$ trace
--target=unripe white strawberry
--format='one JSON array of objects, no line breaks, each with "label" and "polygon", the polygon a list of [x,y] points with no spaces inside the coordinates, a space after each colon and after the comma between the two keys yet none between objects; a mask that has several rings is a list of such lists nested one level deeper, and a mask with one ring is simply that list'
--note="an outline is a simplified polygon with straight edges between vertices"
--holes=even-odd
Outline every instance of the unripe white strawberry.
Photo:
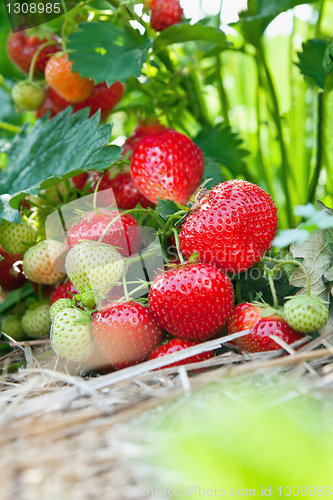
[{"label": "unripe white strawberry", "polygon": [[102,293],[106,293],[112,289],[114,285],[112,283],[119,281],[125,269],[125,261],[117,251],[110,245],[93,241],[83,241],[83,242],[71,248],[67,255],[65,265],[66,271],[70,279],[78,290],[82,292],[90,288],[93,290],[101,290]]},{"label": "unripe white strawberry", "polygon": [[28,247],[23,243],[34,244],[36,240],[37,233],[35,228],[29,220],[25,218],[23,218],[21,223],[15,223],[2,219],[0,227],[0,246],[7,252],[11,254],[20,254],[25,253]]},{"label": "unripe white strawberry", "polygon": [[329,315],[328,307],[320,297],[310,297],[306,295],[298,295],[288,300],[284,305],[283,316],[287,322],[292,328],[301,333],[312,333],[323,327],[327,322]]},{"label": "unripe white strawberry", "polygon": [[58,300],[50,307],[49,312],[50,318],[52,322],[53,322],[57,313],[64,309],[73,307],[72,306],[72,300],[67,298],[63,298]]},{"label": "unripe white strawberry", "polygon": [[71,361],[80,362],[87,360],[93,354],[95,347],[91,333],[91,321],[87,315],[78,309],[72,308],[67,308],[57,313],[57,314],[52,324],[51,333],[51,340],[54,351],[59,355]]},{"label": "unripe white strawberry", "polygon": [[14,315],[10,315],[2,320],[1,326],[1,330],[12,338],[17,341],[22,341],[25,337],[24,332],[22,326],[21,319],[18,317]]},{"label": "unripe white strawberry", "polygon": [[23,269],[24,273],[28,279],[36,283],[47,284],[52,285],[62,280],[66,275],[64,266],[65,256],[65,246],[64,244],[54,240],[44,240],[27,250],[23,259]]},{"label": "unripe white strawberry", "polygon": [[51,326],[51,321],[49,315],[49,306],[46,304],[42,304],[33,309],[27,310],[22,319],[22,326],[25,333],[30,337],[34,337],[36,338],[43,337],[49,334]]}]

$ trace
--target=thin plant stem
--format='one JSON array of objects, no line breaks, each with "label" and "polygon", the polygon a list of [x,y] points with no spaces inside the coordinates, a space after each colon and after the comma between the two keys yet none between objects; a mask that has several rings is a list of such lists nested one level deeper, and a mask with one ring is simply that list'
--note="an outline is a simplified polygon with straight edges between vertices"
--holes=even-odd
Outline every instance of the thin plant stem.
[{"label": "thin plant stem", "polygon": [[318,112],[317,135],[317,154],[315,170],[310,183],[309,188],[308,202],[312,202],[314,199],[322,166],[324,154],[325,142],[325,92],[319,92],[318,97]]},{"label": "thin plant stem", "polygon": [[275,287],[273,277],[271,272],[267,270],[268,279],[272,295],[273,299],[273,303],[274,309],[278,309],[279,305]]},{"label": "thin plant stem", "polygon": [[303,271],[305,275],[307,283],[307,292],[308,296],[311,296],[311,286],[310,277],[308,272],[304,265],[296,260],[289,259],[287,260],[281,261],[281,260],[269,257],[265,257],[261,260],[263,260],[263,262],[269,262],[276,263],[277,265],[273,267],[275,271],[279,269],[279,268],[289,264],[299,266]]},{"label": "thin plant stem", "polygon": [[36,62],[42,50],[47,47],[52,45],[56,45],[58,43],[57,42],[53,40],[54,41],[49,41],[44,43],[40,45],[34,54],[33,58],[32,58],[29,70],[28,80],[31,82],[33,81],[34,73]]},{"label": "thin plant stem", "polygon": [[102,179],[106,173],[105,171],[104,173],[102,173],[97,183],[94,191],[93,204],[93,209],[95,212],[96,208],[97,195]]},{"label": "thin plant stem", "polygon": [[294,228],[294,216],[293,212],[289,186],[289,182],[288,180],[291,174],[291,169],[288,158],[287,149],[284,141],[283,132],[279,108],[278,99],[271,73],[266,60],[263,44],[262,40],[257,47],[257,60],[262,67],[265,73],[267,82],[267,90],[270,96],[272,107],[271,111],[277,130],[282,162],[281,163],[281,178],[286,200],[287,218],[289,226]]},{"label": "thin plant stem", "polygon": [[128,293],[128,289],[126,281],[126,273],[124,272],[123,271],[122,280],[124,292],[124,295],[127,302],[131,301]]},{"label": "thin plant stem", "polygon": [[318,38],[320,36],[321,30],[321,25],[323,17],[325,0],[320,0],[320,3],[318,11],[318,17],[316,25],[315,36],[315,38]]},{"label": "thin plant stem", "polygon": [[2,129],[11,132],[19,134],[21,133],[21,128],[17,126],[0,121],[0,129]]},{"label": "thin plant stem", "polygon": [[230,127],[230,123],[228,113],[229,107],[228,100],[226,92],[224,88],[221,72],[222,72],[222,67],[221,63],[220,54],[219,53],[216,57],[216,63],[217,83],[217,87],[220,103],[221,108],[221,112],[225,120],[226,125]]},{"label": "thin plant stem", "polygon": [[185,261],[182,254],[180,247],[179,240],[179,236],[177,231],[174,227],[172,230],[175,239],[176,247],[179,259],[181,263],[184,263]]}]

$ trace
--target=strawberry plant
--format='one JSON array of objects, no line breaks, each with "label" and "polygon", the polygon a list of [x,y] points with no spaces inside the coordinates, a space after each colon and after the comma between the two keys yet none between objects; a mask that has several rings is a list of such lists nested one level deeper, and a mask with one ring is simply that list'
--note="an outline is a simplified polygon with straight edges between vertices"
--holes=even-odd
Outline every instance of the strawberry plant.
[{"label": "strawberry plant", "polygon": [[[251,0],[232,26],[225,27],[222,5],[216,16],[203,16],[195,22],[179,0],[125,1],[120,0],[82,1],[64,13],[32,28],[30,14],[12,33],[7,17],[1,15],[0,60],[0,255],[1,317],[4,332],[16,339],[50,337],[54,352],[68,363],[85,363],[93,369],[94,357],[98,366],[119,370],[221,337],[232,334],[227,350],[254,352],[296,349],[316,335],[328,335],[333,325],[332,287],[333,277],[333,201],[331,129],[333,46],[326,18],[330,19],[329,2],[308,2],[317,21],[302,25],[294,8],[304,1]],[[269,27],[287,10],[294,17],[293,32],[281,45],[269,37]],[[203,345],[201,354],[188,356],[188,362],[210,359],[214,352]],[[164,365],[177,368],[179,362]]]}]

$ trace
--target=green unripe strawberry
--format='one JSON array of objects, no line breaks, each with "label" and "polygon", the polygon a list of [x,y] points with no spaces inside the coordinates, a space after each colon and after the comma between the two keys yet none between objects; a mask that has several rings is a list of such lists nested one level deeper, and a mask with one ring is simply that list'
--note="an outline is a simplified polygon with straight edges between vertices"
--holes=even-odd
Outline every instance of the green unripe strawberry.
[{"label": "green unripe strawberry", "polygon": [[12,338],[17,341],[22,341],[25,337],[20,318],[14,315],[12,315],[3,319],[1,324],[1,328],[3,332]]},{"label": "green unripe strawberry", "polygon": [[28,219],[22,219],[22,223],[15,223],[2,219],[0,227],[0,244],[3,249],[7,252],[11,254],[21,254],[25,252],[28,247],[24,243],[30,244],[34,244],[36,240],[37,234],[36,229]]},{"label": "green unripe strawberry", "polygon": [[100,289],[105,294],[113,288],[115,282],[118,282],[124,272],[125,264],[124,260],[115,248],[107,244],[94,241],[84,241],[76,245],[71,248],[67,255],[65,263],[66,271],[70,279],[76,288],[81,292],[89,289],[96,290]]},{"label": "green unripe strawberry", "polygon": [[40,242],[28,249],[24,255],[23,262],[23,269],[24,273],[29,280],[38,283],[51,285],[59,282],[66,276],[64,267],[65,255],[65,246],[63,243],[53,240],[48,239]]},{"label": "green unripe strawberry", "polygon": [[32,111],[38,109],[44,103],[46,95],[44,89],[38,84],[33,82],[25,81],[20,81],[13,86],[12,93],[12,97],[14,102],[20,110],[25,110]]},{"label": "green unripe strawberry", "polygon": [[49,314],[49,306],[46,304],[42,304],[33,309],[29,309],[22,317],[22,326],[24,331],[29,337],[33,337],[38,338],[43,337],[49,334],[51,326],[51,322]]},{"label": "green unripe strawberry", "polygon": [[283,316],[287,322],[292,328],[301,333],[311,333],[316,331],[324,326],[328,320],[329,314],[328,308],[320,297],[310,297],[307,295],[298,295],[287,301],[284,305]]},{"label": "green unripe strawberry", "polygon": [[93,291],[91,290],[87,290],[80,294],[80,299],[81,305],[90,309],[94,309],[96,305],[96,303]]},{"label": "green unripe strawberry", "polygon": [[80,362],[87,360],[93,354],[95,347],[91,332],[91,321],[87,314],[78,309],[72,308],[68,308],[58,312],[52,325],[51,336],[51,340],[54,351],[59,355],[71,361]]},{"label": "green unripe strawberry", "polygon": [[64,309],[73,307],[72,306],[72,299],[63,298],[58,300],[50,307],[49,312],[50,318],[52,322],[53,322],[58,312],[59,312]]}]

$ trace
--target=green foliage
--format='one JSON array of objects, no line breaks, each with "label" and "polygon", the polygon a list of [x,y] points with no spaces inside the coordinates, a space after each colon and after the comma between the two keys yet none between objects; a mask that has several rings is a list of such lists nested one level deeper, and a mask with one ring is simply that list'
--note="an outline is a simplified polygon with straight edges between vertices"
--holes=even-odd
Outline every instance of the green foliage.
[{"label": "green foliage", "polygon": [[162,219],[166,220],[172,215],[180,211],[180,209],[176,203],[174,202],[175,201],[158,199],[158,203],[157,210],[158,213]]},{"label": "green foliage", "polygon": [[174,43],[183,43],[193,41],[202,41],[216,44],[215,50],[223,51],[231,46],[227,41],[224,32],[211,26],[205,26],[200,23],[193,24],[193,25],[184,23],[172,26],[163,31],[154,41],[154,50],[157,52]]},{"label": "green foliage", "polygon": [[110,85],[118,80],[124,82],[132,76],[138,77],[141,73],[142,67],[147,57],[147,50],[152,46],[152,39],[140,35],[139,32],[135,32],[124,29],[122,30],[116,26],[102,22],[86,22],[79,25],[79,30],[70,35],[68,47],[72,51],[69,55],[69,59],[74,61],[73,67],[74,71],[79,71],[82,77],[86,77],[93,78],[96,83],[100,83],[105,81]]},{"label": "green foliage", "polygon": [[243,160],[248,154],[248,152],[242,148],[243,142],[236,134],[232,132],[231,128],[223,125],[218,125],[209,132],[203,131],[193,140],[201,149],[205,155],[219,164],[224,166],[235,176],[241,174],[245,168],[245,164]]},{"label": "green foliage", "polygon": [[328,66],[324,67],[324,60],[326,52],[331,43],[327,40],[323,39],[313,39],[307,41],[302,44],[303,51],[298,53],[300,62],[296,64],[300,69],[302,74],[307,77],[312,78],[320,88],[324,89],[325,85],[325,80],[330,71]]},{"label": "green foliage", "polygon": [[220,164],[214,160],[206,156],[205,161],[205,167],[203,176],[203,180],[211,179],[209,182],[205,183],[205,188],[211,188],[223,181],[225,180],[223,176]]},{"label": "green foliage", "polygon": [[10,205],[14,208],[18,208],[19,203],[28,193],[37,194],[39,190],[49,187],[88,169],[101,170],[108,168],[121,156],[121,149],[116,146],[107,146],[111,133],[111,125],[104,125],[99,127],[99,113],[88,119],[89,109],[84,109],[72,115],[72,108],[70,107],[48,122],[45,117],[37,122],[29,132],[24,128],[21,134],[16,136],[9,151],[9,165],[0,180],[0,192],[12,195]]}]

